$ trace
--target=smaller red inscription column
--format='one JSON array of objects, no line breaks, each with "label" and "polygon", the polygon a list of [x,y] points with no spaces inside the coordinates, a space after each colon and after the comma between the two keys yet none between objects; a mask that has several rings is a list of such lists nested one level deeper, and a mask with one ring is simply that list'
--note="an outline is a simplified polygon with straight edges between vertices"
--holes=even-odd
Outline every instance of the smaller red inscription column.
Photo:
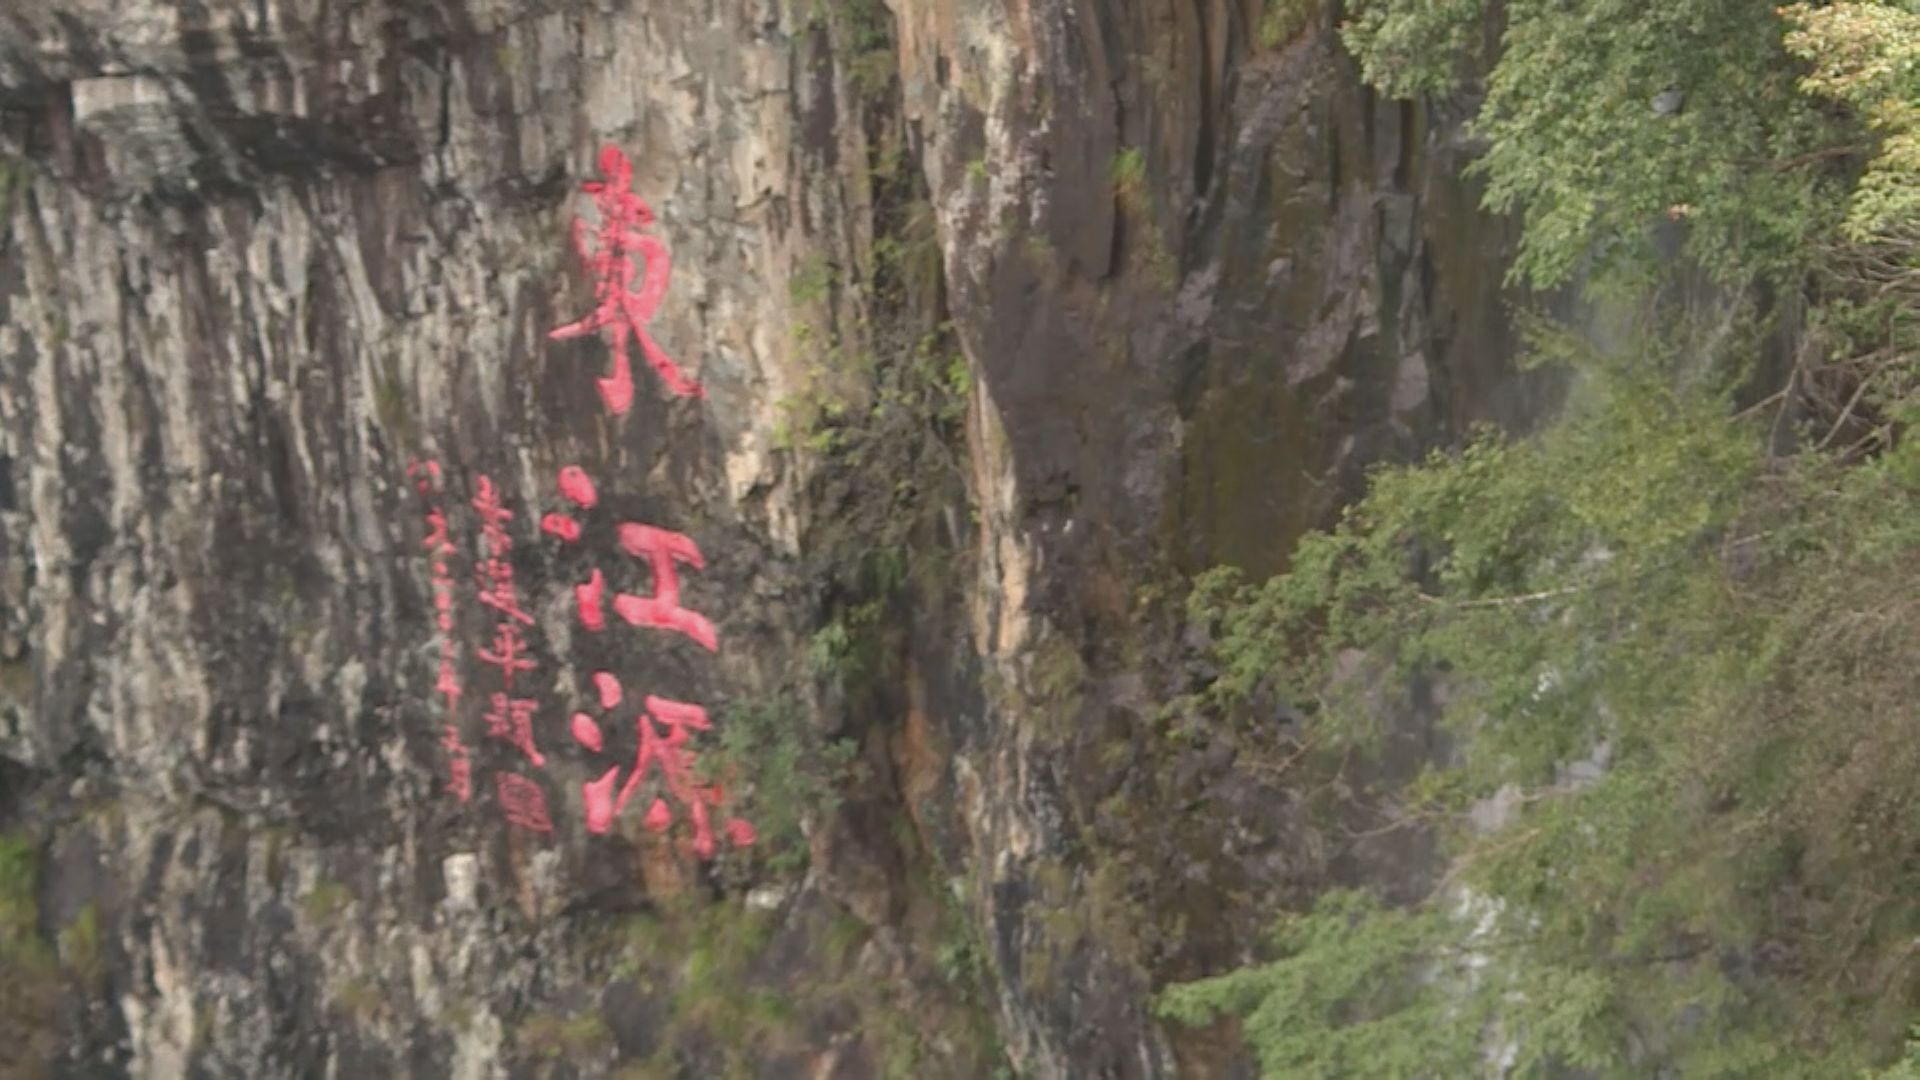
[{"label": "smaller red inscription column", "polygon": [[[514,695],[515,676],[536,669],[523,629],[535,621],[519,604],[510,557],[513,544],[507,525],[515,515],[503,506],[494,481],[482,474],[472,504],[481,524],[485,557],[479,568],[479,602],[497,613],[492,642],[475,650],[482,662],[500,669],[501,689],[491,694],[485,717],[489,736],[511,743],[536,768],[544,767],[545,759],[535,741],[534,722],[539,706],[538,699]],[[500,773],[495,783],[503,814],[514,826],[550,834],[552,827],[544,793],[537,783],[515,773]]]},{"label": "smaller red inscription column", "polygon": [[[455,662],[456,646],[453,635],[453,578],[449,562],[456,549],[450,538],[447,520],[440,505],[432,503],[426,512],[427,534],[422,546],[431,553],[434,603],[441,648],[435,692],[445,698],[445,715],[441,742],[449,757],[448,792],[463,802],[470,800],[472,792],[471,758],[457,728],[457,707],[462,691]],[[437,496],[443,473],[437,461],[413,461],[406,472],[422,496],[431,499]]]}]

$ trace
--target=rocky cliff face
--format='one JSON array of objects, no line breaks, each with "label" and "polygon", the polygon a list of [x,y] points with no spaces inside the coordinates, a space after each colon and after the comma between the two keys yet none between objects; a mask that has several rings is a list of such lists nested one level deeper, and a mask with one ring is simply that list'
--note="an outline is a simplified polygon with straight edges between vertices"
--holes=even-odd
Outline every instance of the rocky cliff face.
[{"label": "rocky cliff face", "polygon": [[[1270,905],[1343,876],[1417,882],[1419,848],[1339,845],[1291,817],[1286,782],[1262,755],[1284,732],[1170,727],[1162,711],[1197,663],[1177,602],[1188,573],[1222,561],[1271,572],[1300,530],[1328,519],[1371,461],[1408,455],[1478,420],[1522,421],[1541,394],[1506,370],[1505,227],[1474,212],[1452,118],[1361,90],[1320,7],[1278,21],[1253,0],[707,0],[203,0],[57,0],[0,26],[0,827],[23,839],[35,941],[58,961],[15,964],[13,1069],[96,1076],[651,1075],[1156,1077],[1240,1074],[1228,1041],[1158,1028],[1150,992],[1249,955]],[[529,613],[551,835],[510,825],[491,778],[517,762],[467,702],[475,798],[448,797],[425,511],[463,513],[485,476],[514,510],[512,568]],[[763,842],[706,863],[627,812],[605,836],[585,831],[579,789],[609,764],[564,734],[603,669],[641,691],[708,704]],[[633,413],[612,418],[594,395],[607,347],[547,335],[594,304],[567,235],[602,143],[626,148],[674,263],[653,335],[705,383],[705,398],[673,398],[643,365]],[[719,624],[721,648],[578,626],[571,587],[618,551],[553,544],[534,527],[569,463],[600,481],[600,524],[640,519],[690,535],[706,555],[686,594]],[[471,645],[491,628],[466,591],[451,636]],[[433,460],[443,474],[424,502],[408,465]]]}]

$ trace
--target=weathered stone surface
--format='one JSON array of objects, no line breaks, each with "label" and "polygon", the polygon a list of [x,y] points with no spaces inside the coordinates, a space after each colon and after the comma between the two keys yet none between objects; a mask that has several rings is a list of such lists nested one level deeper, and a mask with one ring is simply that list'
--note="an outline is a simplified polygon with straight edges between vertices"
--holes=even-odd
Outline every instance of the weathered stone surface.
[{"label": "weathered stone surface", "polygon": [[[1525,420],[1540,394],[1506,370],[1505,227],[1474,212],[1448,117],[1364,92],[1324,19],[1277,47],[1256,47],[1257,0],[863,0],[813,9],[779,0],[360,0],[55,0],[0,27],[0,825],[36,838],[47,937],[96,910],[103,940],[97,985],[71,987],[56,1073],[153,1076],[705,1075],[734,1061],[768,1076],[1132,1077],[1237,1075],[1227,1043],[1157,1028],[1150,992],[1247,955],[1268,904],[1346,872],[1424,874],[1418,850],[1341,855],[1291,817],[1284,779],[1258,769],[1260,734],[1222,732],[1170,749],[1157,716],[1191,660],[1168,602],[1185,573],[1225,560],[1265,573],[1352,493],[1367,462],[1410,454],[1479,419]],[[904,498],[928,524],[897,535],[913,582],[879,606],[877,678],[804,694],[803,723],[861,744],[862,777],[812,833],[804,876],[738,857],[706,870],[626,822],[615,837],[587,837],[573,796],[556,804],[556,838],[541,841],[443,798],[421,507],[404,473],[413,457],[438,458],[455,493],[487,473],[523,513],[516,572],[540,605],[543,692],[561,717],[599,667],[723,708],[790,688],[826,618]],[[613,423],[593,395],[605,348],[545,337],[592,302],[565,237],[600,144],[626,147],[674,255],[674,282],[653,331],[708,387],[705,400],[669,400],[643,368],[635,414]],[[710,561],[691,589],[721,624],[722,653],[570,631],[569,589],[590,563],[532,534],[564,463],[599,477],[608,510],[694,534]],[[911,348],[899,306],[858,289],[922,199],[968,381],[962,446],[933,424],[866,440],[936,471],[853,472],[847,454],[789,440],[794,403],[831,391],[866,408]],[[592,773],[552,724],[551,790],[571,795]],[[707,971],[726,970],[734,1001],[699,996]]]}]

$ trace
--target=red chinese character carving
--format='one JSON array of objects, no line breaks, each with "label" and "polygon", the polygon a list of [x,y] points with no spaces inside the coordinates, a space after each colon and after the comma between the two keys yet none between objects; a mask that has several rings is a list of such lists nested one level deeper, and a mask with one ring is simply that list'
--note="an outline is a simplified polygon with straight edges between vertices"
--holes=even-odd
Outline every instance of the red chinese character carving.
[{"label": "red chinese character carving", "polygon": [[[715,847],[709,807],[720,804],[724,794],[717,785],[701,786],[692,772],[696,756],[688,746],[693,732],[711,728],[705,709],[697,705],[649,696],[645,698],[645,710],[634,719],[640,744],[633,769],[617,793],[613,790],[621,770],[617,766],[582,787],[589,832],[605,834],[654,766],[658,767],[666,793],[686,809],[693,827],[692,850],[701,858],[711,857]],[[672,825],[672,811],[664,798],[655,797],[641,822],[644,828],[662,834]],[[576,714],[573,721],[575,739],[590,749],[599,750],[604,743],[598,725],[584,714]],[[725,825],[728,839],[737,846],[747,846],[755,840],[751,825],[734,818]],[[663,725],[667,732],[663,737],[655,724]]]},{"label": "red chinese character carving", "polygon": [[520,749],[536,767],[543,767],[545,759],[536,748],[532,726],[532,717],[539,704],[535,699],[512,698],[505,692],[491,694],[491,707],[484,716],[490,736],[503,739]]},{"label": "red chinese character carving", "polygon": [[[704,797],[693,777],[694,754],[686,748],[692,731],[710,728],[705,711],[699,706],[647,696],[644,710],[636,718],[639,748],[633,770],[616,796],[613,789],[621,769],[613,767],[598,779],[582,785],[589,832],[605,833],[655,765],[659,767],[666,790],[689,809],[694,829],[693,849],[704,858],[714,848]],[[671,811],[657,798],[642,824],[658,833],[671,823]],[[655,723],[666,725],[667,735],[661,736]]]},{"label": "red chinese character carving", "polygon": [[736,847],[745,847],[750,846],[757,840],[757,833],[751,824],[742,819],[736,817],[728,820],[725,828],[729,841]]},{"label": "red chinese character carving", "polygon": [[623,690],[617,678],[608,672],[600,671],[592,676],[603,710],[611,710],[619,705],[623,696]]},{"label": "red chinese character carving", "polygon": [[[441,510],[436,507],[430,510],[427,515],[429,530],[422,547],[440,554],[450,554],[453,550],[448,533],[447,521]],[[436,571],[445,563],[436,561]]]},{"label": "red chinese character carving", "polygon": [[469,801],[472,793],[471,764],[467,749],[461,741],[457,728],[448,723],[443,729],[442,745],[448,751],[450,777],[447,790],[463,802]]},{"label": "red chinese character carving", "polygon": [[[750,847],[757,838],[757,832],[749,822],[737,817],[730,817],[724,825],[724,831],[730,843],[737,848]],[[726,801],[725,790],[717,780],[701,790],[707,802],[715,808],[722,806]]]},{"label": "red chinese character carving", "polygon": [[458,680],[453,662],[443,648],[443,654],[439,669],[435,692],[445,696],[449,713],[455,709],[458,699],[463,692]]},{"label": "red chinese character carving", "polygon": [[[581,189],[592,196],[600,217],[597,237],[590,236],[585,221],[576,216],[572,228],[572,243],[580,260],[595,280],[596,308],[590,315],[550,331],[551,340],[565,340],[609,330],[614,368],[609,376],[598,380],[598,389],[609,412],[623,416],[631,407],[633,389],[628,350],[628,338],[637,338],[648,361],[674,395],[702,397],[700,384],[687,379],[646,331],[668,286],[671,270],[670,256],[662,241],[641,231],[653,224],[654,216],[645,201],[631,191],[632,167],[624,152],[609,143],[599,154],[599,167],[604,180],[584,182]],[[637,292],[633,287],[634,277],[644,269],[644,278]]]},{"label": "red chinese character carving", "polygon": [[[463,802],[470,800],[472,789],[472,773],[469,755],[453,722],[462,692],[454,662],[456,647],[451,633],[453,628],[453,584],[448,558],[456,550],[450,538],[447,519],[440,506],[428,506],[426,516],[427,532],[422,545],[432,556],[435,621],[440,634],[440,658],[434,692],[445,697],[447,721],[443,726],[442,745],[448,755],[449,777],[446,790]],[[408,464],[407,476],[415,481],[416,490],[423,496],[432,496],[442,480],[442,469],[437,461],[415,459]]]},{"label": "red chinese character carving", "polygon": [[502,686],[510,692],[516,672],[531,670],[537,666],[527,657],[528,647],[518,627],[513,622],[502,622],[496,626],[492,648],[480,647],[475,651],[482,661],[501,668]]},{"label": "red chinese character carving", "polygon": [[[588,474],[577,465],[568,465],[561,469],[558,476],[558,485],[562,493],[567,499],[583,509],[590,509],[597,505],[598,500],[596,488]],[[568,543],[578,540],[582,531],[581,525],[570,516],[559,513],[547,513],[542,520],[542,529]]]},{"label": "red chinese character carving", "polygon": [[696,544],[686,535],[644,525],[625,523],[620,526],[621,544],[630,555],[648,559],[654,579],[654,595],[648,598],[621,593],[614,600],[615,611],[631,625],[675,630],[687,635],[710,651],[717,651],[717,635],[710,621],[703,616],[679,605],[680,584],[676,562],[684,562],[698,569],[704,569],[704,559]]},{"label": "red chinese character carving", "polygon": [[576,742],[595,752],[602,751],[604,744],[602,734],[598,726],[590,717],[583,713],[576,712],[571,719],[571,732]]},{"label": "red chinese character carving", "polygon": [[542,517],[541,527],[543,531],[558,538],[563,542],[570,543],[577,541],[582,533],[582,528],[578,522],[569,516],[557,513],[548,513]]},{"label": "red chinese character carving", "polygon": [[558,485],[563,495],[582,509],[591,509],[597,505],[597,492],[594,484],[589,475],[579,465],[568,465],[561,469],[558,478]]},{"label": "red chinese character carving", "polygon": [[497,488],[489,476],[481,475],[477,480],[477,492],[471,504],[480,518],[488,553],[498,557],[511,549],[511,539],[504,525],[515,516],[503,507]]},{"label": "red chinese character carving", "polygon": [[411,459],[405,474],[410,478],[424,477],[416,480],[416,489],[422,494],[426,494],[440,485],[442,478],[442,470],[437,460],[422,461],[418,459]]},{"label": "red chinese character carving", "polygon": [[497,790],[503,814],[511,824],[534,832],[551,834],[553,830],[544,793],[537,783],[525,777],[510,773],[499,773],[497,777]]},{"label": "red chinese character carving", "polygon": [[482,564],[482,579],[490,584],[478,594],[480,603],[524,624],[533,625],[534,618],[522,610],[518,604],[511,565],[501,559],[488,559]]},{"label": "red chinese character carving", "polygon": [[580,619],[586,630],[597,632],[605,628],[605,618],[602,606],[602,601],[605,585],[604,574],[596,567],[592,572],[588,583],[575,587],[576,600]]},{"label": "red chinese character carving", "polygon": [[[684,802],[697,803],[692,770],[693,754],[685,749],[693,731],[711,727],[704,710],[699,706],[647,696],[644,710],[634,719],[640,743],[633,771],[616,796],[614,789],[620,770],[616,765],[598,779],[582,785],[589,832],[604,833],[631,798],[653,765],[658,764],[668,791]],[[597,726],[588,720],[587,738],[581,741],[590,747],[602,741]],[[656,721],[666,725],[668,734],[663,738],[655,726]]]},{"label": "red chinese character carving", "polygon": [[530,651],[517,623],[531,625],[535,620],[518,605],[511,564],[505,558],[512,549],[512,539],[505,526],[515,516],[502,505],[498,490],[489,476],[481,475],[477,480],[477,493],[471,503],[480,518],[489,557],[480,566],[479,575],[485,586],[479,595],[480,602],[500,612],[505,617],[496,625],[492,648],[482,647],[475,651],[483,661],[501,668],[503,689],[511,691],[516,672],[531,670],[536,666],[529,656]]},{"label": "red chinese character carving", "polygon": [[[704,559],[696,543],[686,535],[635,523],[624,523],[618,528],[622,546],[631,555],[648,560],[654,580],[654,596],[645,597],[622,593],[614,598],[614,610],[631,625],[675,630],[684,633],[711,651],[717,651],[717,635],[709,619],[680,605],[679,562],[704,570]],[[606,583],[604,572],[595,567],[586,583],[574,587],[580,621],[587,630],[597,632],[605,628],[604,598]],[[590,508],[599,500],[590,475],[573,464],[560,470],[559,485],[564,495],[579,506]],[[568,543],[577,539],[582,530],[578,522],[566,515],[551,512],[543,518],[542,529]]]}]

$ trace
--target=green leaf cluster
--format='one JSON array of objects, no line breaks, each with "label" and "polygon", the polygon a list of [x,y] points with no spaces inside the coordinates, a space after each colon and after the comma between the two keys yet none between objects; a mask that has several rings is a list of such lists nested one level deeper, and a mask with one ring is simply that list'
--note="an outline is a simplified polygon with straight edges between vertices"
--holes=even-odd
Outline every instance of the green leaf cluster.
[{"label": "green leaf cluster", "polygon": [[1798,3],[1781,10],[1793,28],[1785,42],[1790,51],[1812,67],[1800,84],[1807,93],[1851,106],[1878,140],[1877,148],[1854,192],[1846,224],[1847,236],[1859,243],[1889,234],[1911,233],[1920,217],[1920,6],[1909,0],[1859,0],[1820,6]]},{"label": "green leaf cluster", "polygon": [[1839,124],[1797,85],[1801,69],[1785,49],[1786,26],[1766,0],[1512,0],[1499,6],[1500,34],[1492,49],[1487,0],[1356,0],[1344,34],[1370,82],[1404,97],[1456,89],[1465,77],[1484,71],[1484,97],[1470,131],[1486,149],[1472,169],[1485,178],[1488,207],[1521,215],[1525,231],[1511,274],[1518,281],[1546,288],[1581,278],[1635,277],[1654,261],[1662,221],[1685,222],[1688,250],[1703,266],[1726,279],[1785,274],[1799,267],[1807,240],[1831,222],[1849,147],[1859,135],[1850,124]]}]

